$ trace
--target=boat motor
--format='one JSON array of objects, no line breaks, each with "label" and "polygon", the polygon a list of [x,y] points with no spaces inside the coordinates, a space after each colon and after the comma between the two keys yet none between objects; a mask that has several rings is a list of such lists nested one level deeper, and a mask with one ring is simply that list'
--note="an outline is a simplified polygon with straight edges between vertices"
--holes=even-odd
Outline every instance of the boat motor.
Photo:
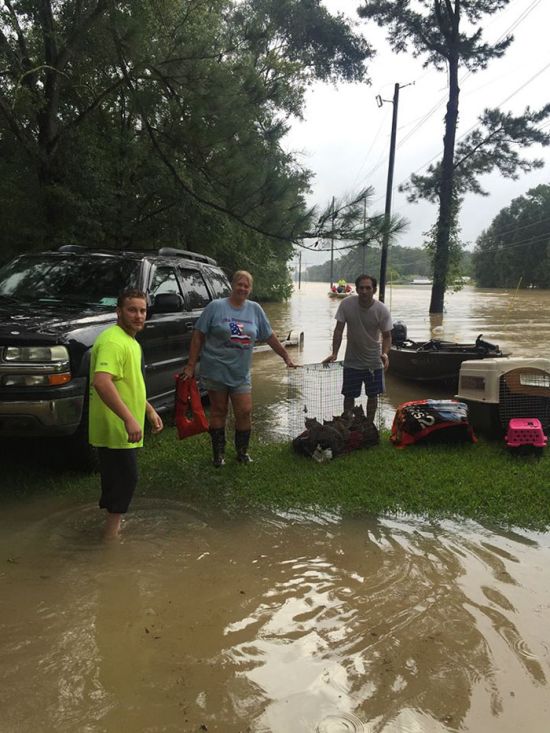
[{"label": "boat motor", "polygon": [[406,324],[400,321],[394,323],[391,333],[392,340],[392,344],[398,346],[402,346],[407,340],[407,328]]}]

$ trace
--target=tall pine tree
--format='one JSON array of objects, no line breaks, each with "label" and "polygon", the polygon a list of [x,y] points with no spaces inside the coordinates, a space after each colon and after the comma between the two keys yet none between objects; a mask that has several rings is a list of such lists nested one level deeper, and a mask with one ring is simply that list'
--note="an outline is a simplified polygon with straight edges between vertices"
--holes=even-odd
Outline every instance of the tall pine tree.
[{"label": "tall pine tree", "polygon": [[396,52],[411,51],[414,56],[424,56],[424,64],[446,72],[448,80],[448,95],[443,143],[443,157],[432,179],[433,186],[429,189],[427,197],[435,197],[438,203],[438,214],[434,242],[434,276],[429,313],[439,314],[443,312],[449,266],[450,240],[454,228],[457,203],[455,179],[457,162],[455,152],[460,90],[458,75],[461,66],[472,73],[484,69],[491,60],[502,56],[512,41],[511,36],[491,45],[482,40],[482,20],[508,5],[511,0],[417,0],[367,0],[358,10],[360,17],[373,20],[387,30],[389,43]]}]

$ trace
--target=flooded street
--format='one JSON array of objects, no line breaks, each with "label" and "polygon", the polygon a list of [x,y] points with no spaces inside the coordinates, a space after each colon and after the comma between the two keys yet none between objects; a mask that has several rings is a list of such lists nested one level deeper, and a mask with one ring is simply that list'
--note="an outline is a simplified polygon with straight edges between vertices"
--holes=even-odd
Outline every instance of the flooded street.
[{"label": "flooded street", "polygon": [[429,524],[415,519],[350,519],[333,515],[274,515],[236,519],[207,515],[182,504],[140,500],[127,520],[123,542],[110,547],[99,543],[99,518],[95,508],[44,503],[1,519],[2,605],[0,644],[1,731],[197,731],[283,733],[359,731],[397,733],[463,731],[547,733],[550,710],[550,651],[547,619],[550,611],[550,535],[496,532],[473,524]]},{"label": "flooded street", "polygon": [[[521,291],[483,290],[467,287],[456,293],[447,293],[443,323],[432,324],[428,313],[431,290],[430,286],[405,286],[386,287],[386,304],[390,308],[394,322],[401,321],[407,325],[409,339],[421,341],[434,337],[452,341],[471,343],[482,333],[485,340],[499,345],[504,352],[513,356],[550,358],[550,291],[525,290]],[[265,309],[278,336],[284,338],[291,330],[304,332],[304,347],[301,353],[295,349],[290,352],[297,363],[308,364],[319,362],[331,353],[332,333],[335,324],[334,317],[340,301],[327,297],[328,287],[326,283],[309,283],[305,282],[288,303],[266,304]],[[271,351],[254,355],[254,374],[255,427],[271,438],[287,440],[289,429],[288,389],[280,359]],[[381,401],[380,415],[383,423],[389,428],[398,404],[415,399],[453,397],[453,393],[438,386],[409,383],[386,375],[386,394]],[[343,359],[345,348],[345,334],[338,358]],[[337,398],[333,409],[341,411],[341,403]],[[297,428],[291,420],[291,431]]]},{"label": "flooded street", "polygon": [[[53,495],[6,504],[0,516],[0,733],[247,733],[548,733],[550,712],[550,534],[508,530],[465,522],[433,522],[413,517],[351,517],[319,512],[230,517],[215,510],[154,498],[136,500],[125,523],[123,541],[108,545],[100,542],[102,517],[95,505]],[[517,356],[550,356],[550,292],[475,291],[469,288],[448,298],[442,338],[470,341],[480,334]],[[305,332],[304,350],[292,352],[299,363],[318,362],[329,353],[337,303],[326,296],[326,284],[306,283],[290,302],[265,307],[279,337],[293,328]],[[262,437],[283,439],[287,388],[281,359],[267,351],[254,355],[255,426]],[[431,326],[428,316],[429,288],[410,286],[386,291],[394,318],[406,322],[411,339],[429,338]],[[442,394],[389,380],[383,415],[389,417],[401,401]]]}]

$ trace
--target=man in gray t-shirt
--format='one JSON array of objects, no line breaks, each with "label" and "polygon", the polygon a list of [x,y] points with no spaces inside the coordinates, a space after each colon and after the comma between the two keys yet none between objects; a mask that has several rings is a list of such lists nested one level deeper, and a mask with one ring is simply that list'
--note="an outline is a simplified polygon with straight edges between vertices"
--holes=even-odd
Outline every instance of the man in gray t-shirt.
[{"label": "man in gray t-shirt", "polygon": [[388,367],[391,342],[392,319],[388,307],[373,298],[377,287],[377,279],[369,275],[360,275],[355,282],[357,295],[347,297],[341,302],[335,317],[337,323],[333,334],[332,353],[323,363],[335,362],[342,340],[344,328],[347,324],[347,345],[343,364],[344,370],[342,393],[344,397],[344,412],[349,411],[353,408],[356,398],[360,396],[363,384],[367,398],[367,407],[366,416],[370,421],[374,421],[378,400],[378,394],[384,393],[384,371]]}]

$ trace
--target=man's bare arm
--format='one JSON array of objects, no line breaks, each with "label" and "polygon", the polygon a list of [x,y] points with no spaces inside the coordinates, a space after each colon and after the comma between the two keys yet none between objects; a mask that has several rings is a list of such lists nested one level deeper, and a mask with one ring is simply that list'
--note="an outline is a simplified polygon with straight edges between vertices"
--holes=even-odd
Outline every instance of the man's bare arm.
[{"label": "man's bare arm", "polygon": [[392,340],[391,335],[391,331],[382,332],[382,351],[381,355],[384,368],[387,369],[389,365],[389,355],[391,347]]},{"label": "man's bare arm", "polygon": [[151,426],[151,433],[156,434],[163,430],[163,422],[161,417],[150,403],[146,401],[146,415],[149,422]]},{"label": "man's bare arm", "polygon": [[327,364],[336,361],[339,349],[341,345],[345,323],[341,322],[337,322],[333,333],[332,348],[332,354],[324,359],[322,363]]}]

